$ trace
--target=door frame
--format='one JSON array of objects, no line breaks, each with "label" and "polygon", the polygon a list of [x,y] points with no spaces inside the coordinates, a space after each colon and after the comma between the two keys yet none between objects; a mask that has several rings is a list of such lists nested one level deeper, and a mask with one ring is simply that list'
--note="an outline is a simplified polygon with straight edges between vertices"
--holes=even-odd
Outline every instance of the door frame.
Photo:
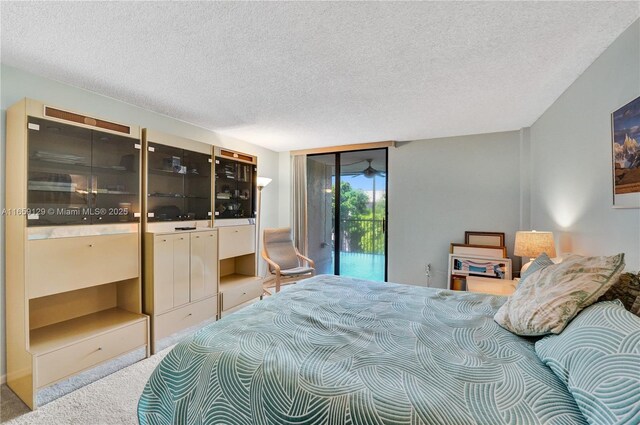
[{"label": "door frame", "polygon": [[[310,154],[306,157],[334,155],[335,159],[335,191],[333,195],[335,199],[334,220],[334,275],[340,275],[340,238],[340,209],[341,189],[340,184],[342,180],[341,175],[341,155],[345,153],[385,150],[385,212],[383,222],[384,244],[384,282],[388,282],[388,254],[389,204],[388,190],[389,184],[389,152],[388,147],[379,147],[377,148],[370,148]],[[375,200],[375,192],[373,195]]]}]

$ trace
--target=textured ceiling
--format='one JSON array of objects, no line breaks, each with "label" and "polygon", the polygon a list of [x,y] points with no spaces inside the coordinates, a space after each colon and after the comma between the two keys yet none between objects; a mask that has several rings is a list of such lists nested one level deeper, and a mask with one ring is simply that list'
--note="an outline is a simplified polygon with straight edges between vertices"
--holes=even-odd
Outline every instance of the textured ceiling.
[{"label": "textured ceiling", "polygon": [[34,73],[94,91],[279,151],[380,140],[407,140],[512,130],[531,125],[557,98],[639,14],[639,2],[402,2],[310,2],[298,3],[268,2],[85,2],[1,2],[2,62]]}]

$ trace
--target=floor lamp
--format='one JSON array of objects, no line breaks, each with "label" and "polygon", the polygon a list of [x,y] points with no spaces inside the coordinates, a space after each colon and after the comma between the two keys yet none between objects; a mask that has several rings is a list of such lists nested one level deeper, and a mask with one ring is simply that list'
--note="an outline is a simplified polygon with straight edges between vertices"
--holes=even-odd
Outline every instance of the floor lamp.
[{"label": "floor lamp", "polygon": [[256,216],[257,224],[256,228],[257,230],[255,256],[256,259],[255,264],[256,275],[260,275],[259,270],[260,249],[260,244],[261,230],[260,232],[261,224],[261,219],[260,221],[261,213],[261,204],[262,192],[263,188],[267,186],[272,180],[271,178],[263,177],[257,177],[258,200],[257,217]]}]

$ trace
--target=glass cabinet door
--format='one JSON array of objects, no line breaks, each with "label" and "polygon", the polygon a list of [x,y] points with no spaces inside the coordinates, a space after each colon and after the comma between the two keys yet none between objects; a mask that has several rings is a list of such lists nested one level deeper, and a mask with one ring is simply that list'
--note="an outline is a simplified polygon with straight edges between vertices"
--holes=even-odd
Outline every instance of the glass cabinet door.
[{"label": "glass cabinet door", "polygon": [[140,145],[138,140],[116,135],[94,131],[93,136],[92,169],[92,192],[94,199],[91,218],[93,223],[137,222],[140,218],[134,217],[134,212],[140,212],[139,197],[139,165]]},{"label": "glass cabinet door", "polygon": [[91,182],[92,130],[40,119],[28,117],[28,189],[27,206],[31,213],[28,218],[28,226],[47,226],[67,224],[86,224],[90,223],[91,192]]},{"label": "glass cabinet door", "polygon": [[239,207],[237,214],[237,218],[249,218],[254,217],[253,193],[254,183],[254,166],[251,164],[237,163],[237,183],[238,181],[237,191]]},{"label": "glass cabinet door", "polygon": [[215,206],[215,214],[216,218],[251,218],[255,216],[254,211],[254,198],[255,178],[254,165],[223,158],[218,156],[216,159]]},{"label": "glass cabinet door", "polygon": [[211,157],[210,155],[184,150],[183,162],[186,167],[186,174],[184,174],[185,200],[185,211],[188,220],[206,220],[211,218]]},{"label": "glass cabinet door", "polygon": [[186,174],[186,167],[182,169],[182,149],[149,142],[148,161],[148,222],[183,220],[185,213],[184,185],[183,170]]},{"label": "glass cabinet door", "polygon": [[216,175],[215,186],[215,214],[216,218],[235,218],[240,205],[237,196],[237,162],[222,158],[216,158],[216,166],[215,171]]},{"label": "glass cabinet door", "polygon": [[154,143],[149,143],[148,161],[148,212],[153,215],[148,217],[148,222],[169,221],[200,220],[211,219],[211,156],[209,155]]}]

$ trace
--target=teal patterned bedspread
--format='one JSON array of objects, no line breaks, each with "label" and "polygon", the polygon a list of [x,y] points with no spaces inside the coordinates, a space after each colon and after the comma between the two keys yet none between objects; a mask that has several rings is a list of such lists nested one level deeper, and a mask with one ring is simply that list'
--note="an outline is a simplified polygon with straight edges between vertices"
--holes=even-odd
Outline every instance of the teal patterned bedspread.
[{"label": "teal patterned bedspread", "polygon": [[334,276],[317,276],[222,319],[177,345],[161,362],[148,381],[139,402],[138,415],[140,424],[430,424],[582,424],[586,422],[566,388],[536,356],[532,341],[514,335],[494,323],[492,316],[506,298],[387,283],[379,283]]}]

